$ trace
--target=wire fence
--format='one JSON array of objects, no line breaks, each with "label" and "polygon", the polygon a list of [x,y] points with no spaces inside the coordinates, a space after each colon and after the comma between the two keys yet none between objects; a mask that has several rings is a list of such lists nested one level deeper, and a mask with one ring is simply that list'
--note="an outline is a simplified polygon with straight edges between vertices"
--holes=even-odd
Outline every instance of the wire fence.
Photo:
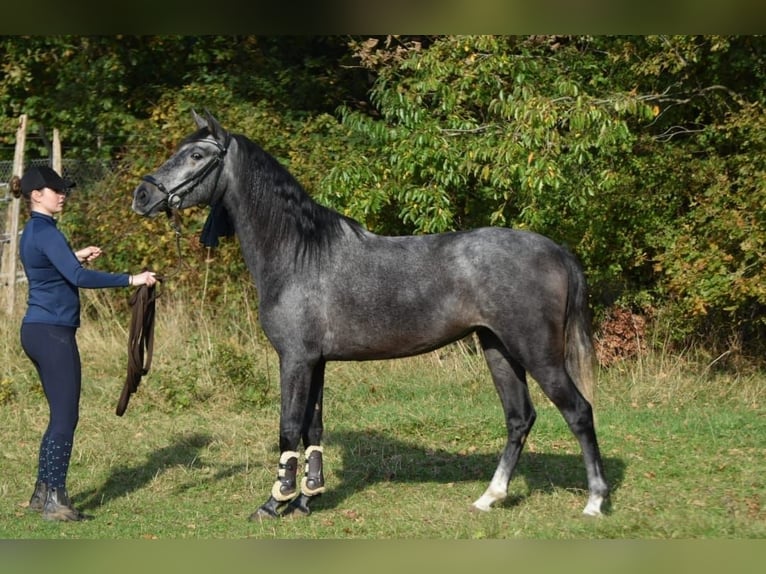
[{"label": "wire fence", "polygon": [[[17,244],[21,229],[16,232],[16,226],[18,218],[18,202],[15,202],[10,190],[10,181],[13,175],[14,161],[3,158],[0,163],[0,293],[7,301],[9,311],[14,306],[15,284],[26,279],[19,261],[13,252],[18,248]],[[117,161],[68,159],[62,158],[60,176],[73,182],[80,188],[86,188],[107,178],[117,171],[119,165]],[[28,159],[25,163],[24,170],[31,167],[52,166],[51,159],[42,158],[40,159]]]},{"label": "wire fence", "polygon": [[[75,182],[77,186],[81,188],[99,181],[112,174],[118,169],[118,162],[102,160],[86,161],[70,159],[62,159],[62,177]],[[13,174],[13,161],[0,161],[0,256],[8,246],[11,238],[9,237],[7,209],[13,197],[10,192],[9,182]],[[50,160],[45,159],[32,159],[27,162],[25,169],[34,166],[51,166]]]},{"label": "wire fence", "polygon": [[[89,161],[70,159],[62,159],[62,177],[75,182],[80,188],[99,181],[116,172],[118,168],[118,161],[98,160]],[[5,207],[12,198],[10,191],[9,183],[13,172],[13,162],[9,160],[0,162],[0,235],[5,233],[6,218],[1,216],[4,215]],[[51,166],[50,159],[30,159],[24,169],[35,166]]]},{"label": "wire fence", "polygon": [[[115,160],[95,160],[89,161],[64,158],[62,162],[62,177],[74,181],[80,186],[100,180],[115,172],[119,163]],[[12,175],[13,162],[9,160],[0,162],[0,184],[3,188],[0,199],[8,195],[8,183]],[[50,160],[42,158],[29,160],[24,169],[34,166],[51,166]]]}]

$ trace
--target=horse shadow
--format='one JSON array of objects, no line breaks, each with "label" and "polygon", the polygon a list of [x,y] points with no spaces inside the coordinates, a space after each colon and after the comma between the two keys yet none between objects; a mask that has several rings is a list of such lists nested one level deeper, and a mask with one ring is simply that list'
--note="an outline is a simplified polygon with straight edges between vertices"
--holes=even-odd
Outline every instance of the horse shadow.
[{"label": "horse shadow", "polygon": [[[198,460],[201,450],[213,441],[212,435],[200,433],[188,433],[173,437],[169,445],[158,449],[149,454],[145,462],[131,466],[118,466],[113,468],[102,486],[84,491],[77,495],[78,507],[83,510],[97,509],[112,500],[123,497],[142,488],[158,476],[167,470],[180,465],[187,466]],[[241,464],[228,466],[220,470],[206,480],[218,480],[232,476],[243,470],[245,466]],[[185,489],[184,485],[177,487],[181,490]]]},{"label": "horse shadow", "polygon": [[[441,449],[429,449],[415,444],[394,439],[380,432],[351,430],[326,434],[325,444],[340,447],[341,461],[335,474],[339,481],[337,485],[328,485],[327,491],[311,505],[313,510],[330,509],[341,505],[344,499],[377,483],[425,483],[432,482],[446,484],[477,480],[484,480],[488,486],[498,462],[501,452],[489,454],[472,452],[456,453]],[[555,489],[580,490],[587,493],[587,482],[582,454],[541,453],[523,450],[513,475],[523,477],[528,489],[527,493],[509,493],[509,497],[497,506],[512,506],[521,502],[532,492],[552,493]],[[622,483],[626,468],[625,460],[615,457],[603,458],[605,476],[613,494]],[[484,490],[483,486],[476,494],[477,499]],[[609,512],[608,500],[603,511]]]},{"label": "horse shadow", "polygon": [[[355,493],[362,492],[376,483],[435,483],[446,484],[478,480],[489,482],[499,460],[500,452],[490,454],[473,452],[457,453],[441,449],[429,449],[417,444],[395,439],[381,432],[362,430],[326,432],[324,444],[339,448],[341,460],[333,470],[335,484],[329,484],[326,492],[311,504],[314,511],[328,510],[342,505],[344,500]],[[123,497],[144,487],[164,472],[179,465],[188,466],[199,459],[199,453],[214,440],[210,434],[189,433],[175,436],[169,444],[150,453],[144,463],[114,467],[102,486],[81,492],[76,497],[80,509],[84,511],[97,509],[112,500]],[[558,488],[586,491],[587,487],[583,460],[581,454],[566,454],[531,452],[524,450],[513,474],[524,478],[529,492],[552,492]],[[621,458],[609,457],[604,459],[605,473],[612,492],[618,489],[624,477],[626,465]],[[245,464],[224,465],[215,475],[205,477],[205,481],[216,481],[230,477],[244,471]],[[499,506],[510,506],[520,503],[529,494],[512,494]],[[179,485],[176,490],[185,491],[189,486]],[[476,492],[476,499],[484,491]]]}]

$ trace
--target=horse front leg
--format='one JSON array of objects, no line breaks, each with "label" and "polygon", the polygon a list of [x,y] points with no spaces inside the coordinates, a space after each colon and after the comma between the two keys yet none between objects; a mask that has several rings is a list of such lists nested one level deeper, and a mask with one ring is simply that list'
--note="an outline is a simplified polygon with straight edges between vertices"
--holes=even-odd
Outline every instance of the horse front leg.
[{"label": "horse front leg", "polygon": [[[286,360],[281,361],[280,455],[277,478],[272,487],[269,499],[254,513],[250,516],[250,520],[259,520],[275,518],[286,515],[309,515],[310,511],[308,504],[310,499],[324,492],[324,481],[321,440],[323,430],[322,407],[325,361],[320,359],[314,363],[292,363]],[[298,445],[302,438],[305,449],[306,464],[304,475],[298,491]],[[279,509],[287,505],[281,514]]]},{"label": "horse front leg", "polygon": [[325,490],[325,482],[323,470],[323,450],[321,444],[323,429],[323,395],[325,364],[325,360],[320,360],[314,368],[313,372],[309,399],[303,421],[302,438],[305,451],[305,466],[304,475],[301,481],[301,494],[290,503],[282,515],[306,516],[310,514],[309,502],[314,498],[320,496]]},{"label": "horse front leg", "polygon": [[252,522],[279,517],[280,508],[295,499],[299,494],[297,479],[298,459],[299,455],[297,451],[301,437],[305,415],[309,404],[313,369],[313,365],[303,362],[293,361],[283,358],[280,363],[280,381],[281,403],[279,441],[280,453],[277,475],[268,500],[249,517]]}]

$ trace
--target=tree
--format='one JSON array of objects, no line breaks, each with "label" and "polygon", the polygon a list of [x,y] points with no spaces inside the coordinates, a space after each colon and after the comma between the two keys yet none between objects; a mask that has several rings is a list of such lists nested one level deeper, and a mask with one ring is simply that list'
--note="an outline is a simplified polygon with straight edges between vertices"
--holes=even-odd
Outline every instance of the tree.
[{"label": "tree", "polygon": [[361,63],[376,73],[369,109],[341,108],[341,116],[354,150],[338,163],[321,186],[320,197],[381,232],[420,233],[496,224],[533,229],[571,246],[584,262],[597,302],[663,307],[679,317],[680,335],[747,327],[763,323],[763,248],[765,237],[763,192],[763,147],[764,39],[759,37],[657,36],[649,37],[463,37],[369,39],[354,46]]},{"label": "tree", "polygon": [[[597,306],[622,305],[637,309],[659,309],[673,317],[680,337],[711,334],[724,343],[732,331],[755,347],[766,343],[764,276],[764,194],[764,95],[766,86],[766,38],[758,36],[480,36],[296,37],[208,36],[1,37],[0,106],[10,139],[19,113],[28,113],[37,132],[60,128],[68,157],[123,159],[118,173],[100,189],[79,189],[82,213],[70,212],[66,221],[75,237],[88,241],[92,233],[115,233],[114,260],[172,267],[176,262],[174,239],[163,220],[134,222],[126,194],[142,176],[161,163],[191,127],[189,110],[209,108],[227,127],[251,137],[279,159],[318,200],[359,220],[376,232],[396,234],[434,232],[502,224],[541,232],[570,247],[583,261]],[[230,276],[246,275],[234,243],[221,247],[215,273]],[[192,235],[203,225],[204,209],[187,214],[184,225]],[[201,261],[207,256],[191,238],[186,251]],[[29,154],[46,155],[45,145]]]},{"label": "tree", "polygon": [[401,56],[379,70],[371,96],[374,114],[345,107],[340,111],[358,152],[333,168],[319,195],[371,226],[387,232],[431,232],[493,224],[533,229],[575,247],[585,258],[596,256],[587,252],[590,217],[598,197],[614,191],[621,163],[630,154],[637,136],[628,128],[628,120],[650,122],[654,116],[653,108],[628,90],[608,83],[605,55],[593,49],[587,40],[572,40],[551,45],[548,39],[507,37],[448,37],[433,39],[427,50],[415,41],[398,50]]},{"label": "tree", "polygon": [[[3,117],[15,118],[26,112],[37,131],[50,132],[54,127],[59,129],[70,157],[114,159],[120,155],[132,134],[141,134],[141,121],[150,118],[156,103],[189,87],[224,86],[235,100],[255,102],[266,100],[275,108],[295,114],[331,111],[339,101],[366,87],[356,71],[337,65],[346,55],[345,41],[337,37],[174,36],[118,36],[0,36],[0,56],[4,62],[0,85],[0,107]],[[31,155],[47,155],[45,145],[29,150]],[[214,108],[224,103],[212,101],[213,111],[220,112]]]}]

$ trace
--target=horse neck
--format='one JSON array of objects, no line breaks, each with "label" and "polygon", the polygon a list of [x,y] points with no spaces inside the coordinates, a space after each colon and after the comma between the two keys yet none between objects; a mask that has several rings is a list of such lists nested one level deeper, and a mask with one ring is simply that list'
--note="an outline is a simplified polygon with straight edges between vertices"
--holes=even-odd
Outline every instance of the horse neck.
[{"label": "horse neck", "polygon": [[265,157],[258,156],[253,162],[257,167],[254,173],[247,173],[229,183],[229,187],[223,195],[224,205],[232,217],[244,259],[260,290],[280,284],[288,280],[289,276],[321,255],[321,250],[328,247],[332,238],[340,233],[340,216],[313,201],[292,176],[270,156],[261,150]]},{"label": "horse neck", "polygon": [[242,192],[235,190],[228,190],[223,196],[222,201],[232,220],[244,260],[254,280],[259,293],[263,290],[261,278],[267,274],[268,266],[274,264],[276,258],[267,257],[265,248],[266,242],[263,236],[265,232],[263,224],[255,217],[253,208],[246,204],[247,198],[242,196]]}]

